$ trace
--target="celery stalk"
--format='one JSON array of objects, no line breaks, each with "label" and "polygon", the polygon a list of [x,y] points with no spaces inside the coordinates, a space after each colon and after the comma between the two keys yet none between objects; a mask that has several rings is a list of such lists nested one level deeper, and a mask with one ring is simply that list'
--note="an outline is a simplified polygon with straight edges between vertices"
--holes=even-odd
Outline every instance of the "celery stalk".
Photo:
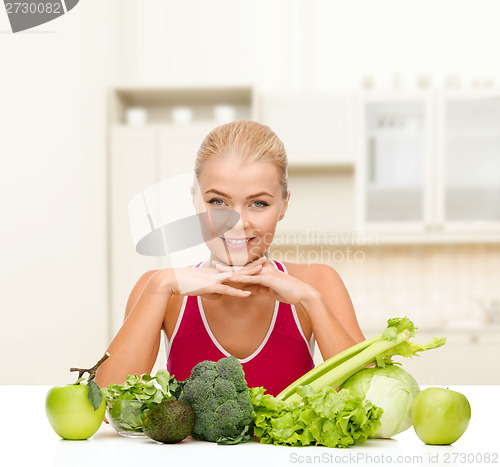
[{"label": "celery stalk", "polygon": [[320,392],[326,386],[337,388],[351,376],[364,368],[371,363],[375,363],[379,366],[392,363],[391,356],[398,355],[410,358],[422,351],[440,347],[445,343],[446,338],[433,338],[425,345],[415,344],[407,341],[414,335],[415,326],[407,317],[388,320],[388,324],[384,332],[370,339],[361,342],[330,358],[298,379],[282,391],[276,398],[290,402],[300,402],[301,398],[296,392],[299,386],[310,385],[315,393]]},{"label": "celery stalk", "polygon": [[283,400],[294,394],[298,386],[311,384],[314,380],[322,376],[359,353],[364,349],[373,343],[379,340],[382,334],[380,334],[367,340],[365,340],[341,352],[326,360],[292,383],[280,393],[275,398]]},{"label": "celery stalk", "polygon": [[[319,392],[324,387],[328,385],[337,388],[347,380],[351,376],[366,367],[369,363],[373,363],[378,355],[396,346],[410,338],[410,333],[406,330],[398,334],[396,341],[392,341],[383,339],[376,342],[348,360],[337,366],[329,372],[325,372],[320,376],[309,383],[315,392]],[[285,398],[287,402],[295,401],[300,402],[301,398],[296,392]]]}]

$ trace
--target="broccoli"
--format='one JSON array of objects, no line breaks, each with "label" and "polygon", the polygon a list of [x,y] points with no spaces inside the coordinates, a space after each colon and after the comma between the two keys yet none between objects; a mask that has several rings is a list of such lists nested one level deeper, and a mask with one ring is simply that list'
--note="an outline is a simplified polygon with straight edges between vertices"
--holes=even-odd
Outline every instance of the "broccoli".
[{"label": "broccoli", "polygon": [[255,415],[242,364],[233,356],[223,358],[216,362],[206,360],[195,365],[191,372],[190,378],[185,381],[180,399],[190,404],[195,413],[195,423],[192,434],[193,437],[207,441],[231,444],[249,440],[251,436]]}]

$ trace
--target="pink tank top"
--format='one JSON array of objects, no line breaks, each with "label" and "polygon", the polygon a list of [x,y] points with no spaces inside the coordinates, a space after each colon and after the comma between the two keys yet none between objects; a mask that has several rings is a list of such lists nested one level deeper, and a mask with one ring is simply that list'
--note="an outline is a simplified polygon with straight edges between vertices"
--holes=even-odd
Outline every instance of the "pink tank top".
[{"label": "pink tank top", "polygon": [[[303,332],[294,306],[276,300],[273,317],[268,332],[259,347],[249,356],[239,360],[244,368],[247,383],[249,387],[263,386],[270,394],[277,395],[291,383],[314,367],[313,356],[313,336],[308,343]],[[231,355],[219,343],[211,331],[205,316],[200,296],[185,296],[181,308],[176,325],[169,342],[165,335],[167,354],[167,370],[181,381],[189,378],[192,367],[204,360],[215,361]],[[272,263],[281,271],[288,272],[282,263],[273,260]]]}]

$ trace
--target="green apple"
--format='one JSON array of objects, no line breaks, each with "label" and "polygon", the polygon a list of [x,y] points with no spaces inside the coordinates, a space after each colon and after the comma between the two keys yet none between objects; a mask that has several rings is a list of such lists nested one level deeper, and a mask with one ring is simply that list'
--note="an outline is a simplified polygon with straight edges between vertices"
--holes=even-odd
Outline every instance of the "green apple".
[{"label": "green apple", "polygon": [[451,444],[458,440],[464,433],[468,427],[471,416],[471,408],[468,399],[462,394],[452,390],[436,387],[431,387],[421,391],[415,399],[412,405],[411,412],[411,417],[414,428],[417,435],[424,443],[432,445],[446,445]]},{"label": "green apple", "polygon": [[[106,401],[102,391],[94,380],[98,368],[110,355],[107,351],[102,358],[91,368],[87,369],[79,368],[71,368],[70,371],[78,371],[78,378],[75,384],[53,387],[48,391],[45,402],[46,414],[50,424],[56,433],[64,439],[75,440],[87,439],[95,434],[99,428],[104,418],[106,407]],[[88,373],[88,377],[84,378],[83,373]],[[81,384],[86,380],[86,384]]]},{"label": "green apple", "polygon": [[80,440],[87,439],[95,434],[104,419],[106,406],[105,398],[103,397],[99,407],[95,410],[88,398],[88,385],[72,384],[64,386],[52,387],[47,394],[45,404],[47,417],[52,427],[56,433],[64,439],[75,440]]}]

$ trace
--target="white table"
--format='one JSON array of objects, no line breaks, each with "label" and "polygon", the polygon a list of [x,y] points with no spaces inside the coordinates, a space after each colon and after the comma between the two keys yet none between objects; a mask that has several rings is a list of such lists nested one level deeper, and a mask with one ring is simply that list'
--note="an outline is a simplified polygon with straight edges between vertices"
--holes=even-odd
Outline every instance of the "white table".
[{"label": "white table", "polygon": [[110,467],[143,466],[165,467],[210,466],[262,467],[288,465],[412,465],[469,465],[494,466],[500,464],[500,386],[450,386],[450,388],[465,394],[471,403],[472,417],[468,430],[453,446],[427,446],[420,441],[412,428],[388,440],[368,440],[365,444],[344,449],[334,449],[316,446],[294,448],[259,444],[255,438],[252,442],[231,446],[219,446],[214,443],[197,441],[189,438],[178,444],[164,445],[156,443],[146,438],[132,439],[119,436],[111,426],[104,424],[91,439],[83,441],[69,441],[60,439],[49,425],[45,413],[45,397],[50,386],[0,386],[0,398],[3,407],[0,426],[0,465],[5,466],[59,466],[64,467],[83,466],[87,467],[102,466]]}]

